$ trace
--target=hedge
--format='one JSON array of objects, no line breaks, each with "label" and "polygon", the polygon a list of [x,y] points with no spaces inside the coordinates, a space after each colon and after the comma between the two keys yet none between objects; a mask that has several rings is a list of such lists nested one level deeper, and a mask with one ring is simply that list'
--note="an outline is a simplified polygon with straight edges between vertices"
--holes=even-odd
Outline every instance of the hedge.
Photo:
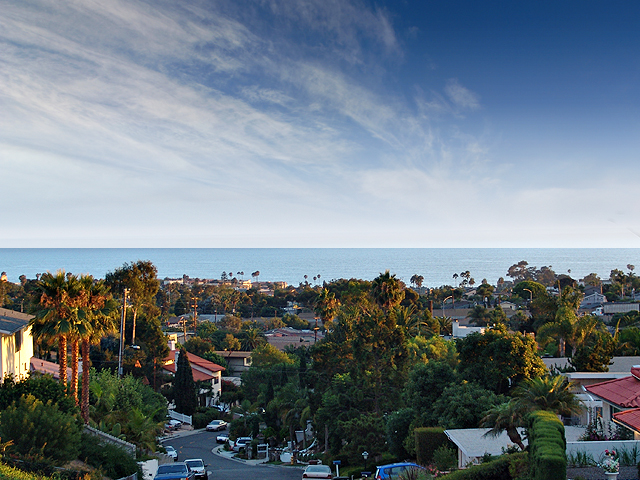
[{"label": "hedge", "polygon": [[566,456],[566,441],[563,424],[553,412],[540,410],[530,413],[528,423],[530,462],[530,479],[535,480],[565,480],[567,463]]},{"label": "hedge", "polygon": [[528,456],[527,452],[519,452],[513,454],[503,455],[489,462],[478,465],[471,466],[466,469],[455,471],[440,478],[448,480],[514,480],[527,471],[527,460]]},{"label": "hedge", "polygon": [[434,453],[439,447],[444,446],[457,448],[449,440],[445,433],[443,428],[437,427],[422,427],[414,429],[417,463],[420,465],[427,465],[432,463]]}]

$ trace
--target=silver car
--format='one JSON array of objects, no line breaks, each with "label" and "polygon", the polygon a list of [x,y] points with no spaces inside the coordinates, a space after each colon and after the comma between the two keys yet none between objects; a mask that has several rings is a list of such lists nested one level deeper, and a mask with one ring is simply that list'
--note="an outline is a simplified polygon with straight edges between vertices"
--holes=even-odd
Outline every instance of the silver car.
[{"label": "silver car", "polygon": [[195,474],[195,479],[204,480],[208,480],[208,475],[206,470],[207,464],[204,464],[203,459],[188,459],[183,462],[186,463],[190,470],[192,470]]}]

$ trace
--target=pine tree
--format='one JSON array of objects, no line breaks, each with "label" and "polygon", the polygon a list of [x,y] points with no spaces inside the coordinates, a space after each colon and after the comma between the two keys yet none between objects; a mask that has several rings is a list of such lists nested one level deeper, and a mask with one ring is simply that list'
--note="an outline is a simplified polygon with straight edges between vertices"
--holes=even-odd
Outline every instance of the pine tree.
[{"label": "pine tree", "polygon": [[196,388],[190,363],[185,349],[181,349],[178,357],[174,385],[174,396],[177,412],[187,415],[193,415],[196,410],[197,403]]}]

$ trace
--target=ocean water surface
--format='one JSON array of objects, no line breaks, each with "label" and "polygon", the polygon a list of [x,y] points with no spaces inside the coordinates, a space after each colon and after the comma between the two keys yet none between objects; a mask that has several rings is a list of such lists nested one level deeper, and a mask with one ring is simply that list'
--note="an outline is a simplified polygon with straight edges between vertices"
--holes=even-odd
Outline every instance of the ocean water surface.
[{"label": "ocean water surface", "polygon": [[453,248],[373,248],[369,249],[273,248],[154,249],[126,248],[111,249],[97,248],[46,249],[35,248],[31,249],[0,249],[0,271],[6,271],[9,281],[16,282],[21,274],[34,279],[36,274],[48,271],[54,272],[61,269],[76,274],[90,274],[97,278],[103,278],[107,272],[113,271],[127,262],[150,259],[157,268],[159,278],[189,276],[193,278],[220,278],[223,272],[232,272],[239,278],[250,279],[253,272],[260,271],[259,281],[284,281],[293,286],[305,281],[319,284],[333,279],[352,278],[371,280],[387,269],[408,284],[413,274],[423,275],[425,286],[454,285],[453,274],[468,270],[478,284],[484,279],[494,285],[500,277],[508,279],[506,274],[510,266],[522,260],[536,267],[549,266],[557,273],[568,273],[577,279],[594,272],[602,278],[608,278],[612,268],[627,271],[627,265],[637,265],[640,271],[640,249],[629,248],[625,249]]}]

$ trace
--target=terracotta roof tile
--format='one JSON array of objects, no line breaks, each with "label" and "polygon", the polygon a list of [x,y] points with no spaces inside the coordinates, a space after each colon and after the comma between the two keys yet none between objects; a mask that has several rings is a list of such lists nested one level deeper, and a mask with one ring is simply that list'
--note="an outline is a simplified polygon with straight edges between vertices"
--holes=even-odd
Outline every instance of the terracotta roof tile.
[{"label": "terracotta roof tile", "polygon": [[640,407],[640,381],[634,376],[629,376],[620,379],[616,379],[587,386],[585,388],[588,392],[601,398],[609,403],[616,405],[623,408],[631,408]]},{"label": "terracotta roof tile", "polygon": [[615,413],[613,415],[614,420],[627,426],[635,431],[640,432],[640,408],[632,409]]}]

